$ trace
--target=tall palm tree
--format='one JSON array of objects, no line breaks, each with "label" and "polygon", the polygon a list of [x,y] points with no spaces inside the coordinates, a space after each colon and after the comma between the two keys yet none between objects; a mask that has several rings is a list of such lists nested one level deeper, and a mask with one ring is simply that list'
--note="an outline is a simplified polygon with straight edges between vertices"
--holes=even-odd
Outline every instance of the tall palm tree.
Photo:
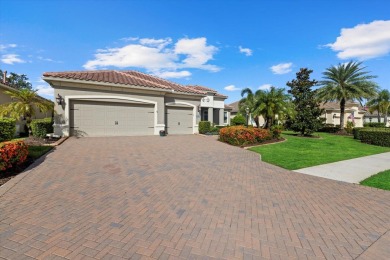
[{"label": "tall palm tree", "polygon": [[[253,93],[251,89],[247,88],[246,88],[241,91],[241,96],[243,97],[239,102],[238,106],[239,108],[239,112],[244,115],[246,114],[246,113],[245,109],[248,108],[248,113],[251,114],[255,122],[257,128],[258,126],[259,128],[259,120],[258,116],[259,116],[256,112],[255,114],[256,106],[256,102],[257,102],[255,94]],[[247,95],[246,96],[246,97],[243,96]]]},{"label": "tall palm tree", "polygon": [[368,99],[376,95],[378,87],[375,82],[370,80],[377,77],[376,76],[370,75],[369,72],[365,71],[366,67],[361,67],[362,63],[351,61],[350,62],[327,68],[323,74],[324,80],[319,83],[323,86],[317,90],[318,97],[325,102],[332,101],[336,101],[340,103],[340,130],[344,132],[344,125],[345,105],[348,100],[357,100],[361,103],[363,99]]},{"label": "tall palm tree", "polygon": [[41,112],[53,112],[54,103],[44,99],[37,95],[36,91],[27,89],[20,89],[22,90],[8,91],[4,91],[5,94],[11,96],[12,102],[5,103],[0,105],[0,116],[2,117],[6,116],[14,118],[18,120],[23,116],[26,120],[27,125],[30,133],[30,124],[33,116],[36,114],[37,110]]},{"label": "tall palm tree", "polygon": [[265,120],[265,129],[270,127],[275,123],[276,115],[280,119],[287,115],[290,111],[289,110],[289,95],[285,94],[283,89],[272,87],[271,86],[270,90],[257,90],[254,94],[249,88],[242,90],[242,95],[247,94],[247,97],[240,100],[240,104],[244,104],[248,107],[250,111],[254,116],[256,118],[261,115]]},{"label": "tall palm tree", "polygon": [[378,113],[378,121],[380,124],[381,120],[380,114],[384,115],[384,120],[385,126],[387,123],[388,114],[390,107],[390,92],[387,90],[381,90],[376,97],[373,98],[367,102],[367,106],[369,106],[370,113],[372,113],[376,110]]}]

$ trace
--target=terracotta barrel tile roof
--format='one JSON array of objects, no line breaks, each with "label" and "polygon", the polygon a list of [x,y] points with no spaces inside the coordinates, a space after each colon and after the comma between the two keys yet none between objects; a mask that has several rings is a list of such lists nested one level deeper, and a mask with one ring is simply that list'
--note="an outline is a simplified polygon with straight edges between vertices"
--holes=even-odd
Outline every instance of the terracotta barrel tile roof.
[{"label": "terracotta barrel tile roof", "polygon": [[204,87],[205,86],[193,85],[188,85],[186,86],[197,90],[198,90],[206,92],[210,92],[217,93],[217,91],[210,88]]},{"label": "terracotta barrel tile roof", "polygon": [[203,95],[206,92],[168,81],[160,78],[136,71],[126,71],[104,70],[98,71],[78,71],[56,72],[46,72],[42,75],[45,77],[48,77],[64,79],[68,79],[84,81],[99,82],[116,84],[141,86],[151,88],[162,89],[167,90],[171,90],[183,93]]}]

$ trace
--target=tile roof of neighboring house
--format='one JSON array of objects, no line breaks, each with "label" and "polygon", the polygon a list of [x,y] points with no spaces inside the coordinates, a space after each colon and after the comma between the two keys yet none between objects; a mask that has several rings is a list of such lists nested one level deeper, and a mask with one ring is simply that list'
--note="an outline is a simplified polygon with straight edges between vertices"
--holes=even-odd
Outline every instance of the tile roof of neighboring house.
[{"label": "tile roof of neighboring house", "polygon": [[116,84],[141,86],[151,88],[167,90],[173,90],[181,93],[185,93],[203,95],[205,94],[205,92],[163,79],[143,73],[136,71],[127,71],[105,70],[101,70],[97,71],[78,71],[56,72],[45,72],[42,76],[47,77],[85,81],[96,82],[111,83]]},{"label": "tile roof of neighboring house", "polygon": [[[340,109],[340,103],[338,102],[325,102],[327,103],[322,103],[320,104],[320,108],[327,109]],[[345,107],[347,108],[355,106],[358,106],[360,110],[361,108],[359,104],[359,103],[348,101],[347,100]]]},{"label": "tile roof of neighboring house", "polygon": [[[378,111],[376,110],[375,109],[372,113],[368,110],[367,110],[364,116],[371,117],[377,117],[378,115]],[[379,113],[379,116],[381,117],[385,116],[381,113]]]},{"label": "tile roof of neighboring house", "polygon": [[225,104],[224,107],[226,110],[232,110],[232,107],[229,106]]},{"label": "tile roof of neighboring house", "polygon": [[227,105],[232,108],[232,111],[231,112],[235,113],[236,111],[236,114],[239,110],[239,106],[238,108],[239,101],[237,101],[235,102]]}]

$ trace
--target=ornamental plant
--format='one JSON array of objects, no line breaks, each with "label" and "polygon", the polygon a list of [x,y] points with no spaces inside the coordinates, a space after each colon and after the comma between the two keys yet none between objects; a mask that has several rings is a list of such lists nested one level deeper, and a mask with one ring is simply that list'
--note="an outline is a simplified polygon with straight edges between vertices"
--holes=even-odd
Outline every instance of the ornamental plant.
[{"label": "ornamental plant", "polygon": [[228,143],[232,145],[239,146],[254,144],[261,143],[267,140],[272,139],[272,133],[267,129],[262,129],[250,127],[249,128],[242,126],[233,126],[231,127],[227,127],[220,129],[220,133],[219,138],[220,141]]},{"label": "ornamental plant", "polygon": [[26,161],[28,154],[28,146],[22,141],[17,141],[15,142],[6,142],[1,144],[0,147],[0,172],[16,166],[20,165]]}]

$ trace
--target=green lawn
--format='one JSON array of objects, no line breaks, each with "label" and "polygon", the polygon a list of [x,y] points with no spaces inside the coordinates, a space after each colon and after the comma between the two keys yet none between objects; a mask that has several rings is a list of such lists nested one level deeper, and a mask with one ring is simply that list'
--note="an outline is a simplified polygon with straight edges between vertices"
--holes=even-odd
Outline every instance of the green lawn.
[{"label": "green lawn", "polygon": [[29,153],[29,157],[30,157],[34,160],[38,159],[40,157],[49,151],[54,147],[51,146],[29,146],[28,149]]},{"label": "green lawn", "polygon": [[269,163],[291,170],[329,163],[344,160],[386,152],[390,152],[390,148],[365,144],[348,136],[341,136],[324,133],[319,133],[321,138],[312,138],[298,137],[291,134],[293,133],[284,133],[282,136],[287,139],[287,141],[280,143],[249,148],[250,150],[261,154],[262,160]]},{"label": "green lawn", "polygon": [[390,190],[390,170],[386,170],[370,177],[360,182],[361,185],[373,187],[385,190]]}]

